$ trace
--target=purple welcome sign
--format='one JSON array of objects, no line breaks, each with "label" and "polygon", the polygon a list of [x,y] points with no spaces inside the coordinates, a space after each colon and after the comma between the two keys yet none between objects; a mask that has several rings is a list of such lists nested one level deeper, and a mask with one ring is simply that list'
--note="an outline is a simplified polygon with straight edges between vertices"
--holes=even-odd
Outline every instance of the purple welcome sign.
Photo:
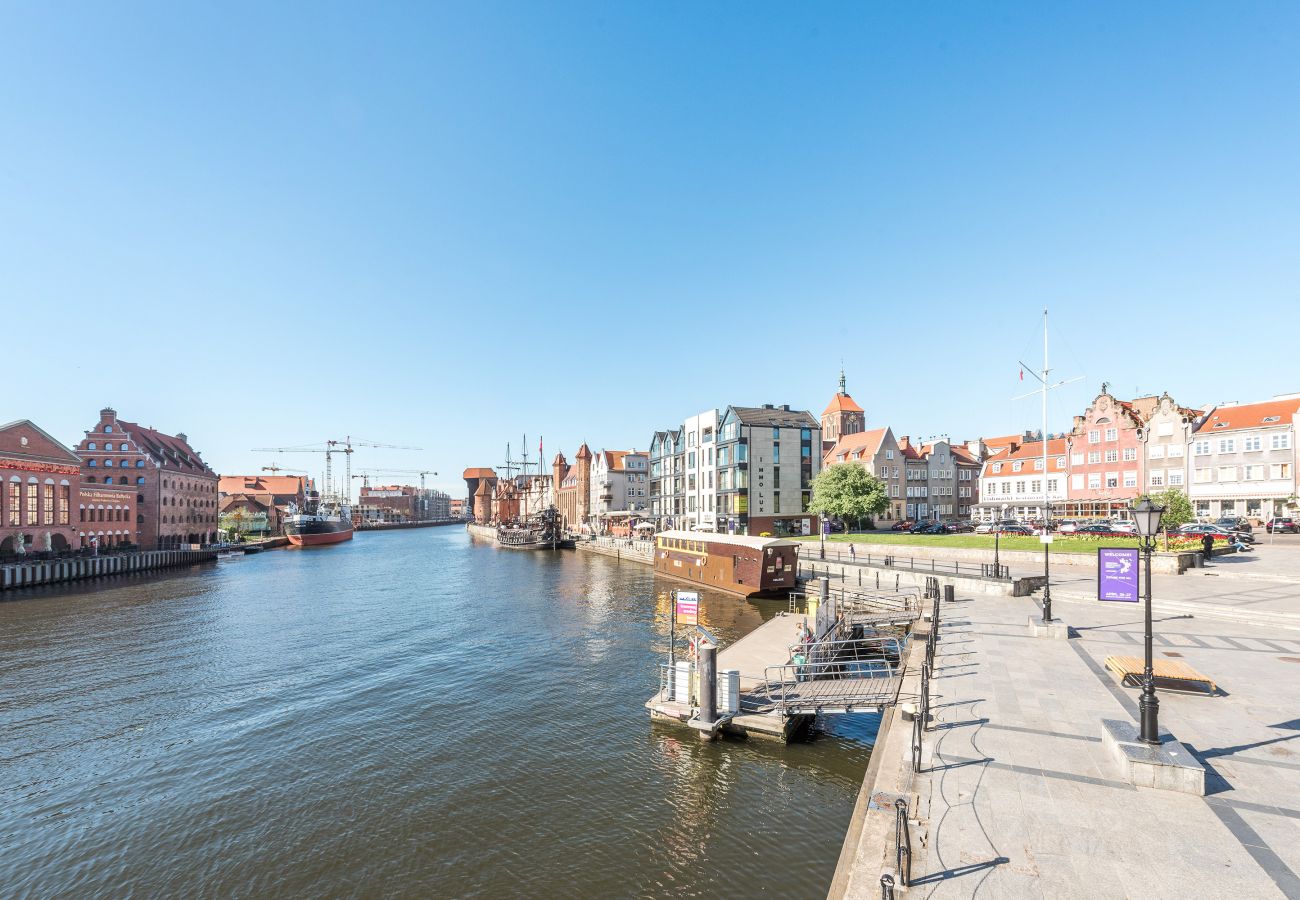
[{"label": "purple welcome sign", "polygon": [[1137,602],[1139,593],[1138,570],[1139,551],[1135,548],[1098,548],[1098,599],[1102,601]]}]

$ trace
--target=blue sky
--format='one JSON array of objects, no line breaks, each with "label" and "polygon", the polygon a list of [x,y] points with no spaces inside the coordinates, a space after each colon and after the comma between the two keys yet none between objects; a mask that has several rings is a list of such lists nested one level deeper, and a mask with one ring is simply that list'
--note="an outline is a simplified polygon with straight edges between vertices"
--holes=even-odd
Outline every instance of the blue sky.
[{"label": "blue sky", "polygon": [[1001,5],[997,4],[477,3],[454,4],[7,4],[0,8],[0,284],[8,388],[0,418],[30,418],[71,443],[107,403],[127,418],[186,434],[219,470],[239,473],[271,462],[248,449],[353,435],[426,449],[357,453],[357,466],[437,469],[457,495],[460,468],[501,462],[506,442],[545,435],[548,454],[578,445],[645,448],[652,432],[713,404],[789,403],[819,412],[833,392],[841,361],[870,422],[917,436],[999,434],[1038,424],[1037,401],[1016,401],[1018,358],[1038,364],[1041,307],[1051,307],[1056,373],[1087,378],[1053,396],[1055,430],[1108,380],[1119,394],[1168,390],[1182,403],[1259,399],[1300,389],[1300,102],[1300,5],[1284,4]]}]

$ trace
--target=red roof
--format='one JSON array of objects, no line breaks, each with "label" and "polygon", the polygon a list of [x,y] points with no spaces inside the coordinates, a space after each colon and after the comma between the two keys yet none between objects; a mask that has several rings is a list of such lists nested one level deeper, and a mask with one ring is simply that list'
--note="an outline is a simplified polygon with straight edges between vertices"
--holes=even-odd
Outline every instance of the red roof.
[{"label": "red roof", "polygon": [[283,495],[300,493],[304,488],[305,476],[281,476],[229,475],[220,477],[218,481],[218,491],[222,494],[231,494],[255,492]]},{"label": "red roof", "polygon": [[[1035,459],[1041,459],[1043,454],[1043,446],[1041,441],[1031,441],[1010,448],[1006,448],[985,460],[983,474],[1005,474],[1001,472],[994,473],[991,467],[995,464],[1018,461],[1031,461]],[[1063,438],[1051,439],[1047,442],[1047,453],[1049,457],[1055,457],[1064,456],[1068,451],[1068,440]]]},{"label": "red roof", "polygon": [[1286,424],[1292,422],[1294,417],[1300,409],[1300,400],[1294,399],[1267,401],[1258,403],[1219,407],[1215,408],[1197,429],[1197,434],[1219,432]]},{"label": "red roof", "polygon": [[151,428],[144,427],[118,418],[117,422],[120,429],[126,432],[140,447],[144,451],[160,461],[163,465],[182,470],[188,470],[215,477],[216,473],[205,463],[184,437],[166,434]]},{"label": "red roof", "polygon": [[462,477],[467,480],[476,479],[494,479],[498,477],[497,473],[494,469],[486,467],[472,467],[464,470]]},{"label": "red roof", "polygon": [[865,412],[848,393],[836,393],[822,415],[824,416],[831,413],[838,412]]},{"label": "red roof", "polygon": [[842,461],[837,459],[840,455],[845,455],[845,461],[861,458],[865,459],[875,457],[889,428],[881,428],[873,430],[842,436],[824,456],[824,460],[828,463]]}]

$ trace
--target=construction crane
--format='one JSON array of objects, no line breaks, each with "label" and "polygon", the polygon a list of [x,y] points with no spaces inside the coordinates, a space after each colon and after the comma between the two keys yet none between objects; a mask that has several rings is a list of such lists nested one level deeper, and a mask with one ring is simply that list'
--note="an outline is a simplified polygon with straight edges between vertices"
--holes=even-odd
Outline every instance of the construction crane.
[{"label": "construction crane", "polygon": [[438,472],[431,470],[397,469],[366,469],[362,476],[411,475],[420,477],[420,487],[423,491],[426,487],[425,476],[432,475],[437,476]]},{"label": "construction crane", "polygon": [[354,447],[366,447],[386,449],[411,450],[419,451],[424,448],[400,445],[395,445],[361,439],[352,439],[350,435],[341,440],[327,440],[327,444],[331,449],[336,447],[340,448],[334,452],[345,453],[347,484],[350,502],[351,484],[352,480],[351,459]]},{"label": "construction crane", "polygon": [[273,463],[271,466],[265,466],[261,467],[261,471],[269,471],[274,474],[283,471],[292,472],[300,474],[310,474],[309,470],[300,470],[281,467]]},{"label": "construction crane", "polygon": [[301,453],[325,453],[325,469],[324,488],[325,492],[333,493],[332,470],[332,454],[339,451],[328,448],[324,449],[308,447],[288,447],[284,448],[253,448],[252,452]]}]

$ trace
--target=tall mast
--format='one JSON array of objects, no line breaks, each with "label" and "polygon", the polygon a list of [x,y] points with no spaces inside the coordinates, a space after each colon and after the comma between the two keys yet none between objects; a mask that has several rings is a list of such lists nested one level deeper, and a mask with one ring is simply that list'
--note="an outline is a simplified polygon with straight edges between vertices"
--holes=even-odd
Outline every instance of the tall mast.
[{"label": "tall mast", "polygon": [[1044,491],[1044,524],[1050,524],[1050,505],[1048,487],[1048,436],[1047,427],[1048,423],[1047,412],[1049,364],[1048,359],[1048,310],[1044,307],[1043,318],[1043,368],[1041,378],[1042,430],[1043,487]]}]

